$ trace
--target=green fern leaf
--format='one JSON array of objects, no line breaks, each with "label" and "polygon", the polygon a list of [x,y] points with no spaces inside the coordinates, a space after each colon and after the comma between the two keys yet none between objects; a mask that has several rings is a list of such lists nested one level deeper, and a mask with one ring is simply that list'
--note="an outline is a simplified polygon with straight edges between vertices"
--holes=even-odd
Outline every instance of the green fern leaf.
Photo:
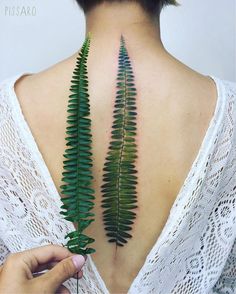
[{"label": "green fern leaf", "polygon": [[113,114],[112,136],[103,170],[104,172],[103,177],[102,194],[103,198],[101,207],[106,208],[103,212],[103,219],[106,232],[106,236],[110,237],[109,242],[115,242],[117,246],[122,246],[129,241],[126,239],[133,237],[130,233],[132,224],[136,216],[136,212],[130,211],[136,208],[137,196],[136,188],[137,180],[135,165],[137,154],[137,148],[135,140],[136,134],[136,88],[135,88],[133,71],[126,47],[124,37],[121,35],[119,57],[119,63],[117,79],[117,88],[116,97]]},{"label": "green fern leaf", "polygon": [[77,59],[76,66],[73,72],[70,91],[72,93],[69,97],[68,107],[67,112],[68,112],[66,134],[68,135],[66,139],[68,147],[63,155],[66,159],[63,163],[63,174],[62,181],[66,183],[60,186],[61,190],[63,204],[60,212],[66,220],[77,223],[78,227],[76,231],[71,232],[64,237],[70,239],[65,246],[72,252],[78,254],[89,254],[96,251],[92,248],[85,247],[96,240],[88,237],[82,233],[94,220],[94,215],[91,211],[94,205],[94,191],[92,187],[93,176],[92,175],[91,130],[90,110],[88,88],[87,65],[87,60],[90,44],[90,35],[88,35],[85,40]]}]

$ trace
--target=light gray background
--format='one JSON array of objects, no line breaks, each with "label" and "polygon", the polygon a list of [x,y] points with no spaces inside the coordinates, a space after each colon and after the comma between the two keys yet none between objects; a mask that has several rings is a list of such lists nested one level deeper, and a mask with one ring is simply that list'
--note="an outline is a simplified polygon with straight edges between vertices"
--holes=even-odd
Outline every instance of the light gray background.
[{"label": "light gray background", "polygon": [[[84,38],[85,30],[85,23],[83,14],[74,0],[0,0],[0,80],[21,72],[37,72],[71,55],[80,48]],[[204,74],[216,76],[226,80],[236,81],[236,29],[235,25],[236,13],[236,0],[179,0],[180,7],[171,7],[165,8],[161,15],[161,23],[162,39],[167,50],[177,58],[192,68]],[[23,15],[17,15],[19,10]],[[29,12],[24,15],[27,8]]]}]

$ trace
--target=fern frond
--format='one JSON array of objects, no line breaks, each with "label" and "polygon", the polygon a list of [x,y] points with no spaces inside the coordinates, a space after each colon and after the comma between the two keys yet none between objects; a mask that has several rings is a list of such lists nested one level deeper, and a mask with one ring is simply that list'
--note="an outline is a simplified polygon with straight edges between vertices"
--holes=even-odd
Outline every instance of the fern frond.
[{"label": "fern frond", "polygon": [[77,59],[76,65],[73,73],[70,90],[72,94],[69,97],[67,113],[68,112],[67,122],[68,124],[66,134],[68,135],[66,139],[68,147],[63,155],[66,159],[63,163],[63,174],[62,181],[66,183],[60,186],[62,195],[65,195],[62,199],[63,204],[61,207],[62,211],[60,212],[66,220],[77,223],[78,227],[76,231],[71,232],[64,237],[70,239],[66,245],[71,252],[79,254],[89,254],[96,251],[92,248],[86,248],[87,245],[95,241],[94,239],[82,234],[82,231],[94,221],[94,215],[91,211],[94,205],[93,200],[95,199],[92,187],[92,174],[91,129],[90,110],[88,88],[87,65],[87,60],[90,44],[90,35],[88,35],[85,40]]},{"label": "fern frond", "polygon": [[122,35],[120,40],[119,63],[117,81],[117,88],[115,104],[113,114],[112,134],[109,149],[103,169],[104,173],[103,178],[104,183],[101,188],[103,198],[101,207],[106,208],[103,212],[103,219],[107,236],[110,237],[109,242],[115,242],[119,246],[123,246],[132,235],[128,233],[132,228],[133,221],[136,217],[136,213],[130,210],[137,208],[137,194],[136,190],[137,178],[136,174],[135,163],[137,156],[137,148],[135,140],[136,134],[136,88],[135,88],[133,71],[126,47],[124,38]]}]

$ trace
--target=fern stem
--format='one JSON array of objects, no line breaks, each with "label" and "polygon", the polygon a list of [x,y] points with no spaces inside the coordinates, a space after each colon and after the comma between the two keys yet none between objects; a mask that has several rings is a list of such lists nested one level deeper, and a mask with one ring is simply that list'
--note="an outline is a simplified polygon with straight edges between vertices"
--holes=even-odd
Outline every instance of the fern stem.
[{"label": "fern stem", "polygon": [[[122,144],[119,159],[119,168],[117,182],[118,189],[117,202],[117,208],[118,206],[117,213],[117,221],[116,219],[118,226],[117,224],[117,229],[116,234],[118,234],[119,228],[119,223],[120,213],[119,215],[120,209],[120,192],[121,194],[120,186],[120,182],[121,176],[120,178],[121,170],[121,164],[123,155],[124,147],[124,143],[125,127],[125,123],[126,105],[126,99],[124,99],[124,103],[123,114],[124,120],[123,118],[122,133],[122,139],[123,137]],[[125,91],[124,95],[125,97],[127,96],[127,92],[126,79],[127,79],[126,75],[126,71],[124,71],[124,76],[125,84],[124,91]],[[117,250],[117,241],[116,243],[116,252]]]}]

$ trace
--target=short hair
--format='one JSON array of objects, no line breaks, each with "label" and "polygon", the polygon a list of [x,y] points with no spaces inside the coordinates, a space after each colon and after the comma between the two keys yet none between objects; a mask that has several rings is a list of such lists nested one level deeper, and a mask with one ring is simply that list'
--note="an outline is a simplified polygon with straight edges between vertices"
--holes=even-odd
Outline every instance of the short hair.
[{"label": "short hair", "polygon": [[158,15],[163,7],[163,6],[170,5],[177,5],[177,2],[174,0],[76,0],[79,5],[84,11],[85,13],[97,5],[102,3],[105,2],[127,2],[132,1],[130,2],[135,2],[141,5],[141,6],[149,15],[153,16]]}]

